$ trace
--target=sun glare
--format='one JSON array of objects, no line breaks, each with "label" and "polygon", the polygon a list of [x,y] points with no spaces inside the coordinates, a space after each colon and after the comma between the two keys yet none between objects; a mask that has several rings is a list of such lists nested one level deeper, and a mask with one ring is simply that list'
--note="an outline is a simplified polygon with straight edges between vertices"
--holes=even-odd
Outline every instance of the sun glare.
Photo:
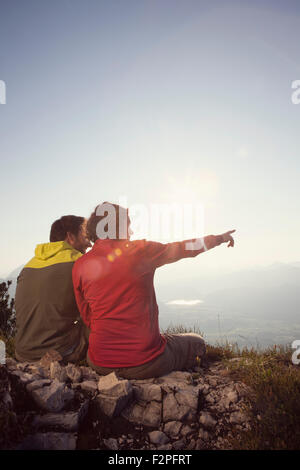
[{"label": "sun glare", "polygon": [[164,190],[162,194],[164,201],[171,203],[186,204],[201,204],[205,206],[215,198],[218,188],[218,183],[216,174],[210,171],[202,171],[202,172],[194,174],[190,172],[181,178],[176,178],[169,176]]},{"label": "sun glare", "polygon": [[146,208],[132,207],[130,210],[131,221],[134,239],[144,238],[164,242],[169,242],[200,237],[204,235],[205,208],[211,206],[214,202],[218,188],[217,176],[213,172],[204,170],[193,174],[191,171],[180,177],[176,178],[170,175],[167,176],[163,189],[156,193],[160,195],[155,202],[149,204]]}]

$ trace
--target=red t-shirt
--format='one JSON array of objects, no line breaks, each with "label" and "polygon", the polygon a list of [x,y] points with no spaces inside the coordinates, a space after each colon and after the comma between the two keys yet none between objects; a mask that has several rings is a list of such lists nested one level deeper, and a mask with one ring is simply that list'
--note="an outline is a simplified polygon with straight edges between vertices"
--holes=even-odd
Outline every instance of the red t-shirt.
[{"label": "red t-shirt", "polygon": [[154,274],[156,268],[165,264],[174,262],[182,258],[192,257],[221,243],[220,238],[210,235],[203,239],[199,239],[198,245],[193,249],[187,244],[196,240],[188,240],[165,244],[143,240],[130,241],[126,240],[97,240],[91,250],[76,261],[73,268],[73,283],[76,300],[82,319],[90,329],[89,346],[88,353],[91,360],[95,365],[113,368],[138,366],[150,361],[159,355],[164,351],[166,340],[159,332],[158,309],[153,282]]}]

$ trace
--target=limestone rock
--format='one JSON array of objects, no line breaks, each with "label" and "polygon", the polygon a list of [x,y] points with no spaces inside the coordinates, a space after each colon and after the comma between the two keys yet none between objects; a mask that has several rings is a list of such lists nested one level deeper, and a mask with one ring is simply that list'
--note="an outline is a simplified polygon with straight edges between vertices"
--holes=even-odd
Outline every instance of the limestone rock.
[{"label": "limestone rock", "polygon": [[59,363],[63,359],[59,352],[55,350],[50,350],[43,356],[39,362],[39,365],[44,368],[49,369],[50,367],[51,362],[58,361]]},{"label": "limestone rock", "polygon": [[90,367],[82,366],[79,368],[81,369],[82,377],[83,380],[99,380],[99,375],[93,370]]},{"label": "limestone rock", "polygon": [[218,383],[218,381],[217,377],[209,377],[208,380],[210,386],[212,387],[216,387]]},{"label": "limestone rock", "polygon": [[[80,429],[80,423],[84,414],[82,408],[74,410],[74,407],[85,399],[88,407],[91,400],[101,409],[100,416],[94,415],[90,433],[98,432],[99,420],[103,412],[112,419],[120,414],[134,426],[140,436],[129,435],[118,439],[116,435],[108,435],[101,445],[111,450],[128,449],[178,450],[223,449],[230,448],[231,433],[240,432],[250,426],[249,418],[244,414],[244,401],[249,395],[250,388],[228,376],[223,376],[224,364],[216,363],[196,374],[189,372],[177,371],[158,378],[138,380],[126,380],[113,373],[106,376],[100,376],[89,367],[70,364],[66,367],[60,364],[60,358],[51,356],[47,368],[43,368],[40,363],[16,363],[13,359],[5,366],[13,392],[2,393],[0,402],[14,414],[14,404],[16,399],[17,406],[30,395],[44,412],[31,411],[32,402],[28,400],[28,421],[32,426],[32,434],[22,444],[24,449],[60,449],[76,448],[76,431]],[[151,438],[145,440],[144,426],[155,430]],[[59,380],[66,380],[66,376],[73,382],[67,385]],[[64,411],[69,402],[71,406],[66,409],[73,411]],[[69,441],[70,436],[74,437]]]},{"label": "limestone rock", "polygon": [[178,405],[174,395],[175,394],[169,393],[164,397],[163,402],[163,420],[164,422],[177,420],[180,421],[181,417],[178,410]]},{"label": "limestone rock", "polygon": [[174,394],[171,392],[166,395],[163,400],[163,422],[172,421],[179,421],[186,420],[190,421],[194,419],[197,411],[198,403],[198,393],[193,390],[180,390]]},{"label": "limestone rock", "polygon": [[41,376],[42,378],[46,378],[47,374],[44,369],[44,368],[36,364],[29,364],[27,368],[28,371],[32,374]]},{"label": "limestone rock", "polygon": [[185,439],[182,439],[177,441],[172,444],[172,448],[175,450],[181,450],[185,449],[186,443],[185,444]]},{"label": "limestone rock", "polygon": [[[205,399],[206,403],[210,404],[211,405],[216,404],[214,403],[218,402],[218,398],[219,398],[217,393],[214,390],[212,391],[206,395]],[[223,405],[225,404],[223,403],[222,403]]]},{"label": "limestone rock", "polygon": [[156,378],[150,378],[146,379],[130,379],[130,381],[132,384],[133,385],[150,384],[152,384],[157,383],[158,379]]},{"label": "limestone rock", "polygon": [[198,437],[203,441],[207,441],[209,439],[209,435],[207,431],[201,428],[200,427]]},{"label": "limestone rock", "polygon": [[230,423],[237,424],[242,424],[248,421],[248,419],[246,415],[244,413],[240,411],[236,411],[236,412],[231,413],[230,418]]},{"label": "limestone rock", "polygon": [[32,423],[36,429],[43,428],[59,428],[60,430],[71,431],[77,431],[81,422],[84,418],[88,410],[88,400],[82,404],[79,410],[75,412],[55,413],[48,413],[44,415],[36,415]]},{"label": "limestone rock", "polygon": [[201,439],[198,439],[196,442],[195,446],[195,450],[202,450],[206,448],[205,442]]},{"label": "limestone rock", "polygon": [[156,450],[172,450],[172,444],[170,443],[162,445],[156,447]]},{"label": "limestone rock", "polygon": [[109,396],[105,394],[100,393],[96,398],[98,405],[104,414],[110,417],[114,417],[118,416],[130,401],[132,397],[132,389],[128,389],[126,393],[125,389],[119,396]]},{"label": "limestone rock", "polygon": [[118,450],[119,447],[117,439],[111,438],[107,438],[109,439],[103,439],[103,441],[106,447],[111,450]]},{"label": "limestone rock", "polygon": [[142,405],[137,403],[132,403],[124,409],[121,414],[124,418],[133,423],[138,424],[143,424],[143,417],[145,410],[145,406]]},{"label": "limestone rock", "polygon": [[49,432],[47,433],[37,433],[29,436],[18,446],[18,450],[76,450],[77,435],[73,433],[65,433]]},{"label": "limestone rock", "polygon": [[117,376],[115,372],[114,372],[104,376],[100,377],[98,384],[98,389],[101,394],[115,397],[129,393],[129,391],[132,391],[132,386],[129,381],[125,379],[121,379]]},{"label": "limestone rock", "polygon": [[65,382],[67,378],[67,374],[65,369],[63,366],[62,367],[58,361],[53,361],[55,362],[51,362],[50,367],[50,378],[52,379],[56,379],[60,382]]},{"label": "limestone rock", "polygon": [[131,401],[133,394],[133,389],[131,384],[128,380],[120,379],[114,372],[100,378],[98,384],[98,389],[100,393],[97,398],[97,402],[101,409],[106,415],[111,417],[119,415],[125,407]]},{"label": "limestone rock", "polygon": [[6,391],[5,391],[2,397],[1,404],[1,408],[8,409],[8,410],[12,410],[13,408],[13,401],[11,395],[8,390]]},{"label": "limestone rock", "polygon": [[161,413],[162,407],[161,403],[159,403],[154,401],[149,403],[148,403],[144,410],[143,419],[141,424],[151,427],[157,427],[160,425],[161,419]]},{"label": "limestone rock", "polygon": [[15,369],[17,366],[17,361],[14,359],[10,357],[6,357],[6,362],[5,360],[6,365],[9,370]]},{"label": "limestone rock", "polygon": [[179,391],[175,393],[175,397],[177,401],[177,402],[180,406],[190,408],[194,411],[196,411],[198,406],[198,392],[196,392],[192,389],[190,390],[179,390]]},{"label": "limestone rock", "polygon": [[188,425],[184,425],[181,430],[180,433],[180,434],[182,437],[186,437],[191,434],[193,433],[193,429]]},{"label": "limestone rock", "polygon": [[193,439],[192,438],[188,444],[187,443],[186,450],[194,450],[196,445],[196,441]]},{"label": "limestone rock", "polygon": [[217,423],[217,421],[213,418],[209,412],[204,412],[201,412],[200,416],[199,421],[205,428],[211,429],[215,427]]},{"label": "limestone rock", "polygon": [[168,392],[168,388],[176,390],[180,388],[181,389],[190,388],[191,384],[193,383],[193,379],[192,374],[188,372],[179,371],[175,371],[163,376],[156,379],[157,384],[162,384],[164,389]]},{"label": "limestone rock", "polygon": [[86,380],[78,384],[81,389],[86,391],[93,392],[97,392],[98,388],[97,387],[97,383],[93,380]]},{"label": "limestone rock", "polygon": [[78,413],[74,412],[70,412],[68,413],[51,413],[40,416],[36,416],[33,421],[33,426],[37,428],[50,427],[57,427],[63,430],[70,431],[76,431],[78,428]]},{"label": "limestone rock", "polygon": [[158,379],[158,383],[163,383],[167,381],[186,382],[184,383],[190,384],[192,381],[192,375],[190,372],[180,371],[174,371],[170,373],[163,376]]},{"label": "limestone rock", "polygon": [[41,388],[46,385],[50,385],[51,384],[51,380],[47,379],[39,379],[41,380],[36,380],[26,385],[26,390],[27,388],[28,392],[32,392],[34,390]]},{"label": "limestone rock", "polygon": [[161,420],[161,403],[153,401],[148,403],[140,404],[142,403],[131,403],[122,413],[122,417],[133,423],[151,427],[159,427]]},{"label": "limestone rock", "polygon": [[25,385],[26,385],[36,380],[40,380],[40,376],[27,373],[20,370],[13,370],[11,373],[11,375],[16,376],[19,378],[20,382],[21,382]]},{"label": "limestone rock", "polygon": [[96,400],[99,407],[104,414],[112,418],[113,417],[117,416],[126,405],[122,399],[116,399],[115,397],[111,397],[103,395],[102,396],[98,396]]},{"label": "limestone rock", "polygon": [[148,433],[149,438],[151,443],[159,445],[163,445],[168,443],[169,441],[169,439],[167,435],[163,432],[159,431],[153,431]]},{"label": "limestone rock", "polygon": [[225,397],[223,401],[225,407],[228,408],[229,408],[231,404],[233,404],[237,403],[238,399],[238,395],[236,391],[233,389],[229,390],[228,389]]},{"label": "limestone rock", "polygon": [[167,435],[171,437],[175,437],[179,435],[180,430],[182,427],[182,423],[179,421],[168,421],[164,426],[164,431]]},{"label": "limestone rock", "polygon": [[36,403],[43,409],[47,411],[53,412],[57,412],[61,411],[68,402],[73,399],[74,395],[74,391],[68,388],[63,384],[56,379],[48,386],[45,386],[41,388],[36,389],[31,392],[31,394]]},{"label": "limestone rock", "polygon": [[162,391],[160,386],[155,384],[141,384],[137,385],[133,385],[134,396],[137,401],[145,401],[147,402],[152,401],[161,401],[162,399]]},{"label": "limestone rock", "polygon": [[18,362],[16,365],[16,369],[22,371],[24,371],[25,372],[28,367],[29,363],[27,362]]},{"label": "limestone rock", "polygon": [[82,377],[82,372],[80,368],[71,363],[68,363],[68,364],[65,368],[66,373],[72,382],[80,382],[80,381]]}]

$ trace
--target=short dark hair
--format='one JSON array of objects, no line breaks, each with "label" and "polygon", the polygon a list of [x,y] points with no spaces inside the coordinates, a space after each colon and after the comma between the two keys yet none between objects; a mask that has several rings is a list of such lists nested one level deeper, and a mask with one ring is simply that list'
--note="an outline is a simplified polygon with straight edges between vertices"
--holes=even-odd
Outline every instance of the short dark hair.
[{"label": "short dark hair", "polygon": [[52,224],[50,232],[50,242],[54,242],[61,241],[65,240],[68,232],[72,233],[75,236],[77,236],[82,225],[85,219],[82,217],[71,215],[66,215],[68,216],[63,216]]},{"label": "short dark hair", "polygon": [[[128,220],[128,210],[116,204],[115,204],[106,201],[101,204],[97,205],[87,221],[87,234],[91,242],[95,242],[99,238],[97,234],[97,226],[100,221],[107,216],[108,216],[108,212],[105,208],[109,205],[113,206],[115,208],[116,218],[116,235],[115,239],[120,240],[120,232],[119,221],[120,213],[126,214],[127,218],[126,223]],[[97,215],[98,209],[100,209],[102,205],[105,205],[104,209],[104,215]],[[127,225],[127,238],[128,236],[128,223]]]}]

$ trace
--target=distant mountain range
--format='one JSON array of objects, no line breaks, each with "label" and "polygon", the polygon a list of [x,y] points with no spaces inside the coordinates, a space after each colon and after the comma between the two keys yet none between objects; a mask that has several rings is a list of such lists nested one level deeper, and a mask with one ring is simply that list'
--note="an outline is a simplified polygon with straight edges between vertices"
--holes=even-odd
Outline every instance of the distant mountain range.
[{"label": "distant mountain range", "polygon": [[[227,340],[236,342],[241,345],[250,345],[289,344],[295,339],[300,339],[300,262],[286,264],[282,263],[276,263],[270,266],[253,269],[246,269],[226,274],[207,275],[201,280],[187,277],[168,283],[163,283],[157,286],[157,293],[160,312],[160,326],[164,329],[171,325],[180,325],[199,328],[207,338],[213,341]],[[12,282],[10,289],[10,296],[15,295],[17,277],[23,266],[19,266],[8,277]]]},{"label": "distant mountain range", "polygon": [[[272,344],[290,344],[295,339],[300,339],[300,263],[285,264],[277,263],[267,267],[243,270],[224,275],[206,276],[199,284],[199,280],[185,278],[180,281],[180,285],[164,286],[159,287],[160,324],[164,329],[170,325],[180,324],[191,327],[197,326],[209,340],[218,341],[226,339],[239,345],[264,346]],[[181,301],[181,305],[173,304],[175,299],[194,300],[194,304],[186,305]],[[201,300],[202,302],[195,305],[196,300]],[[168,302],[172,299],[173,305]]]}]

